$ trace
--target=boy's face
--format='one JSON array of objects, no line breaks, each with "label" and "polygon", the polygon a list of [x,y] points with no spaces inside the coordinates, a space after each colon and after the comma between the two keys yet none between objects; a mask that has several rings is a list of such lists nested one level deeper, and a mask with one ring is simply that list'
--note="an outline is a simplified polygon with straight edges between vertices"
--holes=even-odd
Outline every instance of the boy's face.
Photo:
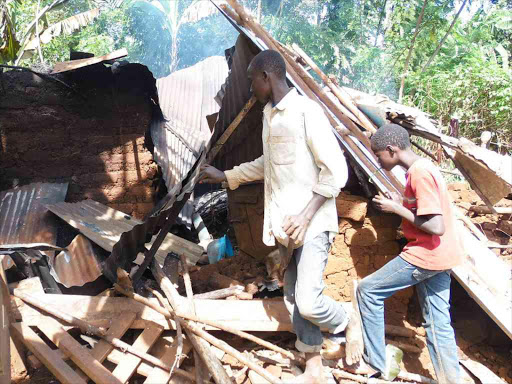
[{"label": "boy's face", "polygon": [[399,149],[398,147],[390,146],[388,145],[385,150],[377,151],[372,148],[376,156],[381,167],[387,171],[391,171],[398,163],[399,159],[398,158],[398,153]]},{"label": "boy's face", "polygon": [[249,65],[248,72],[248,77],[251,83],[251,91],[259,102],[265,105],[269,100],[271,96],[271,88],[270,79],[267,73],[259,71],[253,70]]}]

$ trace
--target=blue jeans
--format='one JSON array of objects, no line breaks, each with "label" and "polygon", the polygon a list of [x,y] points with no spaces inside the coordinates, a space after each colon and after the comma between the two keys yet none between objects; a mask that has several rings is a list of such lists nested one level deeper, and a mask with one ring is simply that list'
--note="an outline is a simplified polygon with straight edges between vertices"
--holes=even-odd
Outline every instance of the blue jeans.
[{"label": "blue jeans", "polygon": [[439,383],[459,383],[459,363],[454,332],[452,327],[449,309],[450,289],[450,271],[435,271],[423,269],[415,266],[398,256],[380,269],[363,279],[359,284],[357,294],[363,325],[363,333],[365,348],[365,361],[372,367],[380,372],[384,372],[386,367],[385,352],[384,301],[398,291],[408,287],[416,285],[419,299],[424,319],[424,326],[427,336],[427,345],[436,374]]},{"label": "blue jeans", "polygon": [[[323,272],[326,266],[328,258],[328,252],[330,245],[328,232],[324,232],[295,250],[284,276],[284,298],[285,304],[290,314],[294,330],[297,336],[296,347],[299,351],[309,353],[320,352],[323,340],[320,328],[326,328],[335,333],[343,331],[348,323],[349,318],[341,304],[322,293],[325,286],[323,280]],[[286,248],[279,244],[280,250],[286,252]]]}]

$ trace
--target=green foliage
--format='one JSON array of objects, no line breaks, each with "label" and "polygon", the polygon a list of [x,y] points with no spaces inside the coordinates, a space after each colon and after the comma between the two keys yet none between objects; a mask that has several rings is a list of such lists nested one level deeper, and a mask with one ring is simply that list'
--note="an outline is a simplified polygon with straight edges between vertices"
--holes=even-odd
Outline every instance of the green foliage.
[{"label": "green foliage", "polygon": [[[512,32],[512,2],[508,0],[471,0],[448,35],[448,29],[463,0],[428,0],[413,48],[407,72],[404,66],[424,0],[239,0],[256,18],[260,9],[261,23],[280,41],[289,45],[296,42],[328,74],[334,76],[341,85],[372,93],[383,93],[396,100],[401,78],[405,77],[404,102],[430,112],[434,118],[447,125],[451,118],[459,118],[461,135],[477,138],[481,129],[492,130],[501,141],[512,142],[511,82]],[[42,45],[44,60],[51,64],[57,61],[68,60],[70,50],[85,51],[101,55],[122,47],[128,48],[130,61],[147,65],[156,77],[162,77],[177,69],[184,68],[212,55],[221,55],[236,42],[237,33],[218,12],[197,12],[209,2],[202,0],[62,0],[63,4],[47,13],[40,21],[40,31],[62,20],[100,6],[101,14],[96,20],[67,36],[61,35]],[[7,0],[7,8],[12,27],[7,34],[5,16],[0,27],[2,60],[10,60],[17,49],[16,40],[23,41],[28,27],[35,17],[37,1],[23,1]],[[446,33],[447,38],[425,72],[421,69],[433,54]],[[40,60],[37,54],[22,63],[30,66]],[[56,0],[41,0],[41,9]],[[13,37],[6,46],[4,35]]]}]

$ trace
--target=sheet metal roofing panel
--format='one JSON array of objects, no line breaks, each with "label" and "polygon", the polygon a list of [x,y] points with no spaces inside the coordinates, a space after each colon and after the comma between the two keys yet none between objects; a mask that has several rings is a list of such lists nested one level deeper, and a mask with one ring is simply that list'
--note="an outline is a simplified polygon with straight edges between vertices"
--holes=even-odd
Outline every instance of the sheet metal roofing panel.
[{"label": "sheet metal roofing panel", "polygon": [[56,281],[67,287],[78,286],[82,286],[87,283],[94,281],[102,275],[101,259],[90,240],[79,233],[68,246],[66,251],[61,251],[50,263],[51,268],[50,272]]},{"label": "sheet metal roofing panel", "polygon": [[[260,51],[252,42],[241,34],[237,40],[232,57],[232,62],[229,75],[226,81],[222,104],[211,140],[213,145],[227,128],[250,98],[250,83],[247,76],[247,69],[251,60]],[[218,154],[214,165],[223,170],[229,169],[243,162],[254,160],[263,153],[261,137],[262,127],[262,113],[263,107],[258,101],[242,121]]]},{"label": "sheet metal roofing panel", "polygon": [[[169,209],[175,208],[179,212],[183,206],[180,204],[187,195],[175,195],[173,200],[169,202],[169,208],[165,211],[161,211],[159,215],[151,218],[144,222],[135,219],[130,216],[92,200],[86,200],[76,203],[60,203],[48,207],[49,210],[78,230],[86,237],[99,246],[107,251],[112,252],[103,265],[103,272],[112,282],[117,280],[116,271],[118,266],[122,268],[127,269],[140,251],[144,251],[144,247],[149,249],[152,243],[151,238],[156,228],[160,226],[163,220],[169,213]],[[172,234],[169,234],[156,254],[157,260],[164,260],[173,242]],[[94,275],[94,270],[90,269],[89,279]],[[188,185],[187,191],[191,191],[192,186]],[[189,260],[194,265],[198,260]],[[178,191],[183,190],[180,183]],[[88,259],[92,257],[89,251]]]},{"label": "sheet metal roofing panel", "polygon": [[68,183],[33,183],[22,187],[1,192],[0,195],[0,244],[37,243],[44,243],[55,245],[56,241],[57,227],[55,219],[45,206],[47,204],[52,204],[64,201],[67,193]]},{"label": "sheet metal roofing panel", "polygon": [[213,56],[193,66],[176,72],[166,77],[156,80],[160,106],[163,114],[163,119],[153,121],[151,125],[151,135],[154,145],[154,158],[162,169],[164,179],[169,190],[184,178],[197,159],[202,148],[212,135],[205,116],[218,112],[219,106],[215,99],[228,74],[228,67],[224,57]]}]

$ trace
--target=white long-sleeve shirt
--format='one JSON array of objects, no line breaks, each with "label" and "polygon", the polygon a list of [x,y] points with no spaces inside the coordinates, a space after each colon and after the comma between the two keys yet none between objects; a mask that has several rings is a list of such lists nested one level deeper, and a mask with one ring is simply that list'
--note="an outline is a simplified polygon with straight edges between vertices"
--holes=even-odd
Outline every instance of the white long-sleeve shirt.
[{"label": "white long-sleeve shirt", "polygon": [[330,123],[319,105],[309,98],[300,95],[293,87],[274,108],[270,102],[264,107],[262,136],[263,144],[263,155],[251,162],[241,164],[225,172],[230,189],[237,189],[241,184],[264,179],[264,218],[263,241],[268,246],[275,246],[275,240],[286,246],[289,240],[282,228],[284,216],[299,214],[307,205],[315,193],[327,197],[327,201],[322,205],[311,220],[305,236],[305,242],[326,231],[331,233],[331,240],[338,231],[338,221],[335,200],[340,190],[347,182],[348,172],[346,160],[331,129]]}]

